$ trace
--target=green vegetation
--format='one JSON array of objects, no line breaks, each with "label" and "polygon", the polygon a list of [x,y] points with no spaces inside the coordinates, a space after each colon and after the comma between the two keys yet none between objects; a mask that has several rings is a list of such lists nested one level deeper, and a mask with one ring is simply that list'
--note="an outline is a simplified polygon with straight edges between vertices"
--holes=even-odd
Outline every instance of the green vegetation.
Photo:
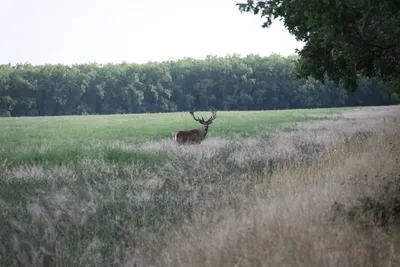
[{"label": "green vegetation", "polygon": [[296,1],[284,0],[273,0],[269,1],[259,0],[249,0],[244,3],[237,4],[240,10],[260,15],[265,21],[263,28],[271,25],[273,19],[279,19],[283,20],[285,27],[300,41],[305,43],[304,47],[299,51],[300,61],[298,65],[297,74],[301,77],[306,78],[310,75],[319,80],[324,80],[326,75],[337,84],[344,83],[349,91],[354,91],[361,84],[357,83],[359,76],[376,79],[391,84],[391,89],[400,92],[400,66],[398,62],[400,55],[400,2],[395,0],[382,1],[354,0],[327,1],[313,0]]},{"label": "green vegetation", "polygon": [[[6,160],[10,163],[50,163],[63,164],[77,162],[83,159],[102,156],[109,161],[122,162],[133,160],[152,162],[144,153],[131,152],[132,148],[126,149],[122,147],[112,147],[117,141],[127,146],[143,142],[164,139],[171,139],[171,133],[175,131],[200,128],[199,124],[193,120],[189,113],[168,113],[121,115],[68,116],[11,118],[0,118],[0,148],[0,161]],[[210,129],[209,136],[231,137],[237,134],[253,134],[261,131],[270,130],[283,123],[318,119],[307,115],[314,114],[329,114],[346,108],[331,108],[329,109],[292,110],[276,111],[253,111],[239,112],[235,111],[229,112],[221,111],[217,112],[217,119]],[[210,116],[211,112],[198,112],[198,115],[205,117]],[[112,146],[105,150],[97,148],[95,143],[100,143],[100,146]]]},{"label": "green vegetation", "polygon": [[394,104],[399,102],[398,95],[389,93],[386,87],[374,80],[359,79],[360,87],[355,93],[348,95],[344,89],[328,81],[324,84],[313,79],[296,79],[293,74],[294,67],[299,57],[292,56],[284,57],[275,54],[268,57],[253,55],[243,57],[235,55],[221,58],[211,56],[203,60],[187,58],[181,60],[140,64],[83,64],[70,66],[60,65],[49,65],[33,66],[29,64],[7,65],[0,66],[0,116],[41,116],[95,114],[110,114],[170,112],[196,110],[208,110],[212,108],[219,110],[259,110],[313,108],[380,105]]}]

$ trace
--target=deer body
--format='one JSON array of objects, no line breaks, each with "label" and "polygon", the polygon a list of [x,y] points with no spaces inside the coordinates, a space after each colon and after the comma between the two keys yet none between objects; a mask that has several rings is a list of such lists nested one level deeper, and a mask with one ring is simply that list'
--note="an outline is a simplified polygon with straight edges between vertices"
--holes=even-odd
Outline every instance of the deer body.
[{"label": "deer body", "polygon": [[202,142],[205,138],[208,132],[208,130],[209,126],[216,117],[216,111],[213,111],[210,119],[206,121],[202,118],[203,119],[196,118],[193,113],[194,112],[190,112],[194,119],[199,122],[203,126],[199,129],[196,129],[183,131],[179,131],[172,133],[173,139],[176,143],[181,144],[198,144]]}]

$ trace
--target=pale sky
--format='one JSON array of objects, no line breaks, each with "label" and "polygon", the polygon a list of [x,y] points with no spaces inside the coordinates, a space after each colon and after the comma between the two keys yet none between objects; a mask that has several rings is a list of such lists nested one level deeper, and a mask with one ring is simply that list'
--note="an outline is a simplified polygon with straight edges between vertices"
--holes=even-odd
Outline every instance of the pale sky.
[{"label": "pale sky", "polygon": [[204,58],[208,55],[224,56],[235,53],[243,55],[254,54],[265,56],[276,53],[286,56],[295,53],[295,48],[301,48],[302,44],[296,41],[278,20],[269,30],[261,27],[263,20],[258,16],[247,13],[241,14],[235,3],[244,1],[226,0],[203,0],[199,1],[181,0],[52,0],[0,0],[0,64],[17,63],[46,64],[69,64],[95,62],[100,63],[116,63],[125,62],[144,63],[150,61],[161,61],[186,57]]}]

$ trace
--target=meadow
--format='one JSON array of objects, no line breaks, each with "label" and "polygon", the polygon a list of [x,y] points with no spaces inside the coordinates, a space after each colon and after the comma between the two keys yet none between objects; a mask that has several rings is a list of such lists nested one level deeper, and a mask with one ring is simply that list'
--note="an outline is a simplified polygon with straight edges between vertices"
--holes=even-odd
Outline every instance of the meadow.
[{"label": "meadow", "polygon": [[[345,108],[294,110],[217,112],[217,118],[210,127],[207,139],[201,145],[179,146],[172,142],[171,132],[200,127],[187,113],[0,118],[0,125],[0,261],[1,266],[280,266],[395,266],[400,264],[400,167],[398,156],[400,152],[400,106]],[[199,116],[209,117],[211,112],[198,112]]]},{"label": "meadow", "polygon": [[[122,143],[128,146],[143,142],[171,138],[172,131],[199,128],[199,124],[192,119],[188,111],[184,113],[169,113],[126,115],[59,116],[43,117],[28,117],[0,118],[0,160],[6,160],[10,163],[35,163],[58,164],[77,162],[84,158],[101,157],[107,160],[118,162],[125,159],[129,161],[134,160],[145,162],[156,156],[147,157],[142,153],[137,155],[135,150],[118,149],[113,144]],[[237,112],[218,112],[218,120],[211,126],[210,135],[229,138],[237,134],[251,134],[259,132],[266,132],[283,123],[303,121],[314,119],[307,115],[315,113],[328,114],[342,109],[332,108],[334,109],[317,109],[267,112],[259,111]],[[211,112],[199,112],[195,114],[208,118]],[[93,145],[101,143],[100,146]]]}]

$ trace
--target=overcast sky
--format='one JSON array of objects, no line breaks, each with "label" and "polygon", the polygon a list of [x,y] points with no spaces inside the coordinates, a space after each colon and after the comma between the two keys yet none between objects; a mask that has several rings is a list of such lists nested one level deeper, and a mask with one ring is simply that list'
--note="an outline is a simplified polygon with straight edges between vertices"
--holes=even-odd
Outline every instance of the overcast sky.
[{"label": "overcast sky", "polygon": [[30,63],[34,64],[59,63],[68,64],[93,62],[104,63],[109,62],[118,63],[122,61],[140,63],[151,61],[161,61],[186,57],[203,58],[208,55],[224,56],[228,54],[238,53],[242,55],[257,54],[268,56],[272,53],[277,53],[285,56],[295,54],[295,49],[302,46],[283,26],[281,22],[277,22],[269,30],[261,27],[263,21],[259,17],[247,13],[241,14],[233,0],[203,0],[199,1],[181,0],[52,0],[0,0],[0,27],[1,31],[0,54],[0,64]]}]

